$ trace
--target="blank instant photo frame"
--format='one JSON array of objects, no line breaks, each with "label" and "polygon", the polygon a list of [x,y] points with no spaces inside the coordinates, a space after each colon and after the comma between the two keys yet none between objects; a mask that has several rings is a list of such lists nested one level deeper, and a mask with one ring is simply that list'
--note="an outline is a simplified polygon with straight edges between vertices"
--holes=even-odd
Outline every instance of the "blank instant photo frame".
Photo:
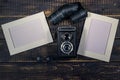
[{"label": "blank instant photo frame", "polygon": [[53,40],[48,26],[45,16],[44,12],[40,12],[40,13],[35,14],[21,19],[10,22],[2,25],[3,32],[7,43],[10,54],[11,55],[13,55],[27,50],[37,47],[41,46],[45,44],[53,42]]},{"label": "blank instant photo frame", "polygon": [[87,17],[85,22],[84,27],[82,34],[82,35],[79,46],[77,54],[82,55],[84,56],[93,58],[108,62],[109,62],[111,54],[112,49],[115,36],[119,20],[117,19],[112,18],[96,14],[89,12],[88,13],[88,17]]}]

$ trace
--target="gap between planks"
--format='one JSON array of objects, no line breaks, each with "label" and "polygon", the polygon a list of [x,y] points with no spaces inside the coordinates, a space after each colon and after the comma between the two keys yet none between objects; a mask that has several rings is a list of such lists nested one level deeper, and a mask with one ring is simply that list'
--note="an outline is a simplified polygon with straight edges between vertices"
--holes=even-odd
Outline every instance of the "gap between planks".
[{"label": "gap between planks", "polygon": [[[59,61],[54,60],[50,62],[48,62],[49,65],[49,63],[53,63],[56,62],[54,63],[58,62],[59,64],[59,62],[62,63],[81,63],[86,62],[84,63],[97,62],[103,62],[105,61],[95,60],[77,60],[71,59],[73,60],[57,60]],[[40,62],[34,61],[12,61],[4,62],[5,61],[1,62],[0,63],[40,63]],[[110,62],[106,62],[106,63],[115,62],[120,62],[120,60],[111,60]],[[41,62],[42,63],[47,63],[47,62]]]},{"label": "gap between planks", "polygon": [[[22,17],[31,16],[29,15],[14,15],[10,16],[0,16],[0,18],[10,18],[14,17],[16,18],[19,17],[17,18]],[[115,17],[120,17],[120,15],[105,15],[103,16]]]}]

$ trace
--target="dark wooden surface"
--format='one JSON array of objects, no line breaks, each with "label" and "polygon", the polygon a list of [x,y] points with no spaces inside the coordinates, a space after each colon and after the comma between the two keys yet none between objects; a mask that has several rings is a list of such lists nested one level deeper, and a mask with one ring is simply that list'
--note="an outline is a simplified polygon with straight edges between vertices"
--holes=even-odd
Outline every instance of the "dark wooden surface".
[{"label": "dark wooden surface", "polygon": [[[113,48],[110,63],[108,63],[93,59],[81,56],[76,57],[78,58],[73,58],[69,60],[55,60],[51,62],[47,63],[41,63],[36,61],[36,57],[42,54],[47,54],[52,55],[50,54],[56,53],[56,32],[57,26],[54,26],[50,25],[50,29],[52,33],[54,39],[54,43],[40,47],[27,51],[21,53],[13,56],[10,56],[8,50],[3,33],[1,27],[0,28],[0,80],[120,80],[120,23],[119,23]],[[103,15],[104,15],[120,19],[120,0],[0,0],[0,25],[26,16],[39,12],[43,10],[45,11],[46,16],[49,16],[52,12],[56,8],[66,3],[73,2],[77,2],[75,1],[81,2],[84,7],[89,11]],[[73,25],[77,27],[77,33],[78,37],[77,38],[77,42],[79,41],[81,30],[82,25],[83,27],[84,21],[74,24],[67,21],[62,22],[58,25]]]}]

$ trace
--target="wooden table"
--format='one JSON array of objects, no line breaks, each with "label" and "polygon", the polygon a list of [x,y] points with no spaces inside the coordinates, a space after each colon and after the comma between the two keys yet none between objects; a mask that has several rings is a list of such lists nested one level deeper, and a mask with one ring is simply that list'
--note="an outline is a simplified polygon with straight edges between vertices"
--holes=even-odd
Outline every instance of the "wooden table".
[{"label": "wooden table", "polygon": [[[112,53],[111,59],[109,63],[104,62],[97,60],[81,56],[76,57],[78,58],[73,58],[69,60],[54,60],[48,63],[44,62],[43,63],[39,62],[38,63],[36,58],[42,54],[53,54],[57,53],[56,46],[57,46],[56,39],[56,32],[57,26],[50,25],[50,29],[54,39],[54,43],[40,47],[27,51],[21,53],[13,56],[10,56],[8,50],[3,33],[1,27],[0,28],[0,80],[120,80],[120,23],[117,30],[117,31],[113,48]],[[47,17],[48,16],[49,16],[54,9],[66,3],[73,2],[77,2],[75,1],[81,2],[84,7],[89,11],[103,15],[112,17],[120,19],[120,0],[0,0],[0,25],[29,15],[39,12],[44,10]],[[76,24],[71,23],[68,21],[64,21],[57,25],[72,25],[77,27],[77,35],[78,33],[77,42],[77,44],[80,38],[81,33],[81,29],[84,23],[84,21],[82,21]]]}]

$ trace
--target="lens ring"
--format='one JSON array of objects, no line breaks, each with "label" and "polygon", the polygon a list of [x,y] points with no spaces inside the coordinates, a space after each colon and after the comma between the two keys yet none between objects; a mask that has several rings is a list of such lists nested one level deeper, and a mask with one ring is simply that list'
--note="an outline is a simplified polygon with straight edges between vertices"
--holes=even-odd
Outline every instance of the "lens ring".
[{"label": "lens ring", "polygon": [[71,42],[67,41],[66,41],[61,44],[61,48],[60,48],[62,52],[69,55],[73,50],[73,44]]}]

